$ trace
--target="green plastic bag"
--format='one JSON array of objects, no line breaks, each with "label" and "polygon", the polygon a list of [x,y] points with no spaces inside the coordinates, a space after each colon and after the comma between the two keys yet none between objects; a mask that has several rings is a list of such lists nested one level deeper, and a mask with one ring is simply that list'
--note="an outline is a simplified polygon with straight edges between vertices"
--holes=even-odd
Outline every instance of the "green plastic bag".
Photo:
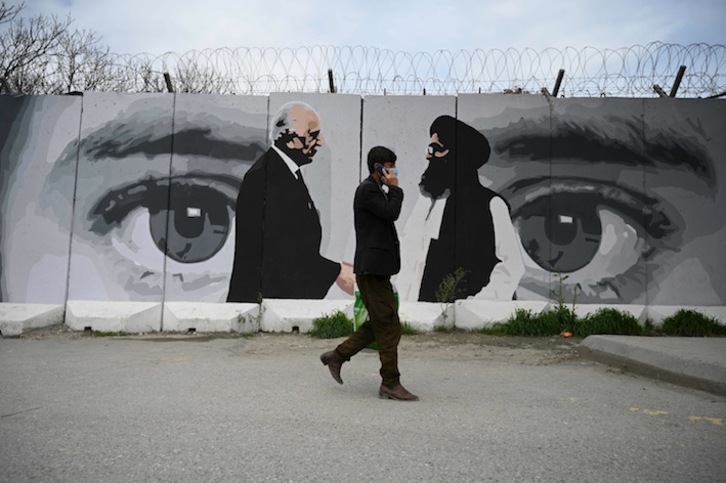
[{"label": "green plastic bag", "polygon": [[[353,331],[357,330],[368,318],[368,312],[361,298],[360,292],[356,285],[355,292],[355,298],[353,310],[354,317],[353,318]],[[396,286],[393,284],[394,296],[397,309],[400,307],[399,297]],[[373,350],[378,350],[378,345],[376,341],[366,347]]]}]

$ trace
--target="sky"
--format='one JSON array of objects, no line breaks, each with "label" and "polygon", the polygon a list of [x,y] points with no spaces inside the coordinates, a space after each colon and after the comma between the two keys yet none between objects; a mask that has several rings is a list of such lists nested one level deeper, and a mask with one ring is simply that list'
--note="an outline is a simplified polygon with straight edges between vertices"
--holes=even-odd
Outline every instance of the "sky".
[{"label": "sky", "polygon": [[[522,0],[518,1],[496,0],[296,0],[25,0],[24,17],[40,14],[73,17],[75,29],[95,31],[112,52],[120,54],[161,54],[168,52],[182,53],[192,50],[249,47],[294,48],[319,45],[374,47],[410,53],[483,49],[531,48],[535,49],[572,47],[621,48],[653,42],[726,44],[726,0],[580,0],[556,1]],[[7,5],[18,5],[19,0],[4,0]]]}]

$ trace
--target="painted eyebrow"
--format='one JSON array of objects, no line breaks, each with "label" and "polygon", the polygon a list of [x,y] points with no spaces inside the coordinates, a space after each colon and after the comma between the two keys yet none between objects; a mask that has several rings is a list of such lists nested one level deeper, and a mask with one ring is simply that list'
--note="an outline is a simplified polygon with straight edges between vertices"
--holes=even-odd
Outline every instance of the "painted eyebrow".
[{"label": "painted eyebrow", "polygon": [[[169,134],[153,139],[136,138],[130,142],[120,143],[115,141],[113,136],[81,150],[83,154],[93,159],[105,158],[120,159],[134,154],[157,155],[167,154],[182,155],[202,155],[224,161],[237,161],[241,159],[252,159],[264,152],[265,148],[261,142],[242,143],[217,139],[211,136],[212,128],[191,128],[179,131],[173,134]],[[82,141],[82,146],[90,141],[88,137]]]},{"label": "painted eyebrow", "polygon": [[[137,111],[132,114],[114,119],[67,145],[58,160],[61,166],[73,164],[79,156],[93,162],[103,159],[119,159],[136,154],[151,156],[167,154],[181,155],[200,155],[228,162],[237,162],[241,159],[254,160],[266,150],[266,133],[264,128],[251,130],[260,132],[253,137],[260,139],[247,142],[222,139],[213,135],[219,120],[209,115],[195,116],[193,121],[196,125],[186,127],[182,125],[175,133],[160,132],[159,123],[146,120],[144,116],[151,116],[156,120],[160,119],[157,112],[149,111]],[[224,132],[235,131],[251,131],[250,127],[232,122],[224,125]]]},{"label": "painted eyebrow", "polygon": [[[579,124],[568,121],[558,121],[554,119],[550,127],[549,117],[539,121],[523,120],[511,124],[506,128],[498,128],[489,135],[495,139],[493,151],[499,154],[505,153],[533,160],[546,160],[551,158],[568,158],[626,166],[661,167],[688,169],[704,180],[712,180],[714,176],[713,162],[702,146],[671,129],[647,132],[647,137],[643,139],[641,126],[637,121],[618,119],[605,119],[617,127],[618,139],[612,139],[591,123]],[[644,146],[642,151],[637,149],[638,144]]]}]

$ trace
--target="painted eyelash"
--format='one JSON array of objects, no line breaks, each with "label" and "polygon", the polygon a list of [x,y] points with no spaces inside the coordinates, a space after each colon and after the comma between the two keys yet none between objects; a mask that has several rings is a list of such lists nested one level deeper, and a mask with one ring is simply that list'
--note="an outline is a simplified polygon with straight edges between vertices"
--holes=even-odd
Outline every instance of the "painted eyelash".
[{"label": "painted eyelash", "polygon": [[111,190],[97,202],[88,215],[88,219],[93,221],[90,230],[100,235],[105,235],[113,228],[117,226],[135,209],[142,205],[154,213],[168,208],[169,195],[168,191],[170,186],[201,187],[208,187],[221,193],[228,201],[229,206],[233,206],[236,195],[234,190],[241,183],[237,178],[225,175],[213,176],[189,173],[184,175],[161,179],[149,178],[141,180],[133,184]]},{"label": "painted eyelash", "polygon": [[101,235],[107,234],[113,227],[118,225],[134,209],[139,206],[144,206],[150,209],[155,208],[149,201],[158,197],[149,196],[149,192],[156,192],[160,190],[168,191],[169,179],[161,180],[147,179],[122,188],[110,190],[92,209],[89,215],[89,219],[94,220],[90,230]]},{"label": "painted eyelash", "polygon": [[676,228],[671,221],[668,215],[659,209],[660,203],[656,200],[620,187],[607,184],[593,185],[592,180],[586,180],[575,178],[553,180],[551,185],[537,186],[545,182],[550,183],[550,178],[542,178],[540,182],[521,184],[511,192],[521,191],[525,185],[529,187],[528,192],[521,194],[525,202],[518,209],[511,212],[514,218],[523,211],[529,205],[545,197],[560,194],[590,194],[600,196],[602,200],[607,200],[607,205],[617,209],[642,225],[643,230],[656,239],[661,239],[675,232]]}]

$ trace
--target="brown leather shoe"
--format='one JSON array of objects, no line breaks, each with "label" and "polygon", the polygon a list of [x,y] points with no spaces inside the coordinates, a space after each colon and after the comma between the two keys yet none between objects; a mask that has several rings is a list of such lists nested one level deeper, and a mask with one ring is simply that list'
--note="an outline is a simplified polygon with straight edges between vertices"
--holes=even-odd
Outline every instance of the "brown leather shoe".
[{"label": "brown leather shoe", "polygon": [[328,366],[331,375],[335,381],[342,385],[343,381],[340,374],[342,365],[345,361],[341,359],[336,355],[335,351],[330,351],[321,355],[320,359],[324,366]]},{"label": "brown leather shoe", "polygon": [[389,399],[401,401],[418,401],[419,397],[411,393],[407,390],[400,384],[399,384],[391,388],[381,385],[379,392],[379,397],[383,399]]}]

